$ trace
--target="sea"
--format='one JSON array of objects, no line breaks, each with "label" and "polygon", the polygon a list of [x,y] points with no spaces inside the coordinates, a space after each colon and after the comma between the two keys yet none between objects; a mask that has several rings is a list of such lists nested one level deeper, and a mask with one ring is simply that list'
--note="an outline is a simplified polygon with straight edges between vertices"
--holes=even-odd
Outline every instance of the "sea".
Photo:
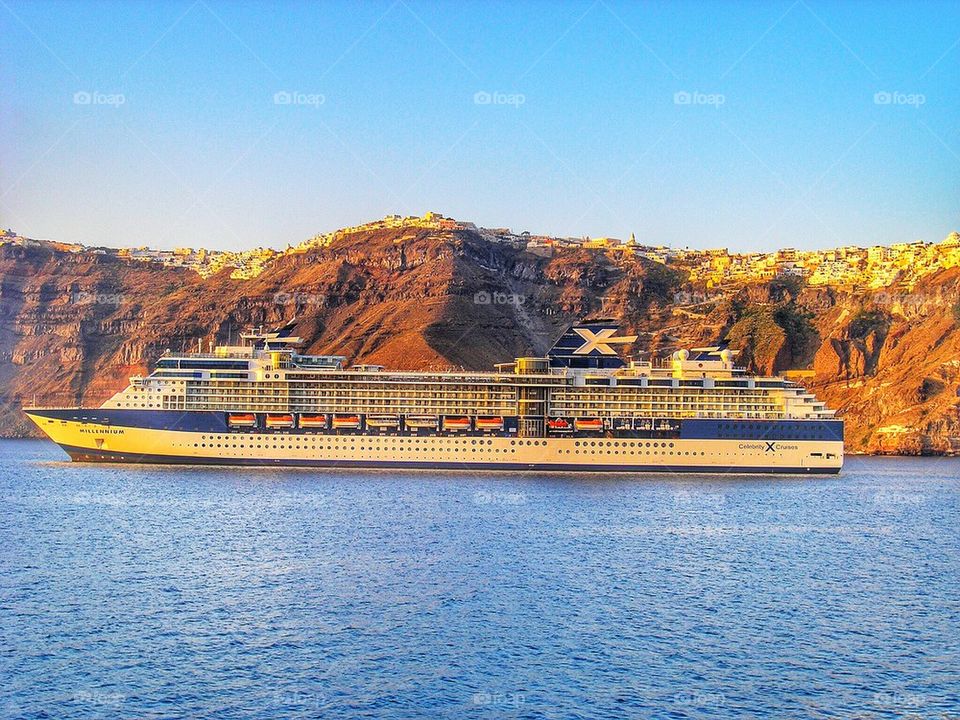
[{"label": "sea", "polygon": [[71,464],[56,446],[44,441],[1,441],[0,451],[0,718],[886,718],[960,720],[960,459],[849,457],[839,477],[616,475],[324,471]]}]

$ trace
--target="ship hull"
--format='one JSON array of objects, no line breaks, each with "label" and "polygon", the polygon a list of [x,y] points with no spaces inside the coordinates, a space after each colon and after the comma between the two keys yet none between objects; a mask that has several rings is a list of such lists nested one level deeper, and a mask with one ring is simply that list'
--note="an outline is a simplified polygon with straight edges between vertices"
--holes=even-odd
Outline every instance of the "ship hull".
[{"label": "ship hull", "polygon": [[[280,467],[294,467],[593,472],[654,472],[818,474],[840,472],[844,447],[835,425],[823,426],[826,437],[796,440],[756,423],[753,437],[730,438],[714,424],[694,421],[677,437],[649,437],[602,435],[526,438],[508,434],[412,433],[246,431],[228,429],[218,413],[174,413],[176,421],[163,422],[160,413],[67,409],[29,409],[26,414],[75,461]],[[804,427],[807,437],[819,434]]]}]

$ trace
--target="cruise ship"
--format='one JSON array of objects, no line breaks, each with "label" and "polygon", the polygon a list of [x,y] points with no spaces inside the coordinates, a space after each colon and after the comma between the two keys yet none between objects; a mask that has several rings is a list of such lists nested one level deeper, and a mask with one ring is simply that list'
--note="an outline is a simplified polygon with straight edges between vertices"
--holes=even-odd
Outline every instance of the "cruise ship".
[{"label": "cruise ship", "polygon": [[630,359],[626,351],[637,337],[620,335],[616,321],[596,320],[573,324],[544,357],[523,357],[496,366],[492,371],[408,372],[373,365],[347,365],[345,356],[301,354],[302,341],[286,328],[242,333],[242,345],[219,346],[206,353],[164,353],[150,374],[130,378],[129,385],[97,408],[26,407],[25,413],[75,461],[280,466],[616,472],[838,473],[843,463],[843,422],[810,392],[783,377],[755,377],[734,364],[735,353],[722,345],[681,350],[662,360]]}]

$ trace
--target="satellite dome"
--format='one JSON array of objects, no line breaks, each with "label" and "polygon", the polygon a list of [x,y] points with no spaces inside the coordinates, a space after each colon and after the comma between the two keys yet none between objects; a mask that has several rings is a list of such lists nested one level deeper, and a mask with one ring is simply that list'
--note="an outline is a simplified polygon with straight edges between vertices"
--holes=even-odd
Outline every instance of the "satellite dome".
[{"label": "satellite dome", "polygon": [[682,361],[686,361],[689,357],[689,351],[686,349],[682,349],[677,353],[678,357],[678,359]]},{"label": "satellite dome", "polygon": [[725,363],[731,362],[733,357],[731,350],[725,348],[721,351],[720,356],[721,360]]}]

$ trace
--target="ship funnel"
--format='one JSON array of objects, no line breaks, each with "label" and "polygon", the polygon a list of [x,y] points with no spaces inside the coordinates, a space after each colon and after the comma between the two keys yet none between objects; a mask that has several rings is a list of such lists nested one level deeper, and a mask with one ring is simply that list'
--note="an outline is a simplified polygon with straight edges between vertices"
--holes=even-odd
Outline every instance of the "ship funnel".
[{"label": "ship funnel", "polygon": [[581,321],[571,326],[554,345],[548,353],[551,366],[592,369],[614,369],[622,367],[626,364],[617,354],[617,348],[627,345],[631,345],[637,340],[637,336],[618,336],[619,324],[613,319]]}]

